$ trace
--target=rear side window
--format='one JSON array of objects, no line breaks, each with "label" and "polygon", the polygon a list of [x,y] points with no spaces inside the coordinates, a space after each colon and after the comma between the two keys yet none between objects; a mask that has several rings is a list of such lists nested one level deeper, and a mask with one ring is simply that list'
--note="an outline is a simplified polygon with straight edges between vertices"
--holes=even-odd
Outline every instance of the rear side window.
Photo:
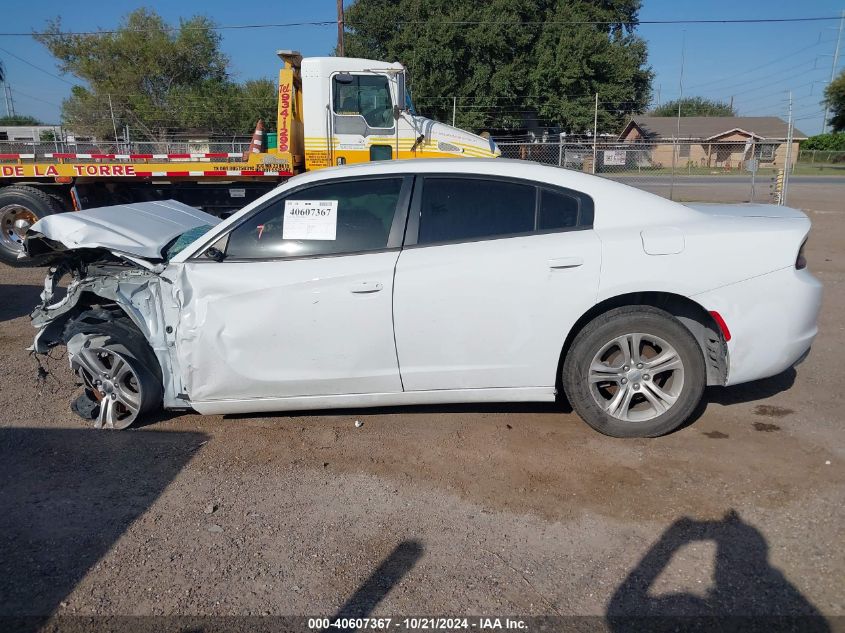
[{"label": "rear side window", "polygon": [[536,187],[529,185],[504,181],[464,178],[435,178],[425,178],[422,195],[418,243],[423,244],[446,241],[467,240],[530,232],[535,228]]},{"label": "rear side window", "polygon": [[567,194],[543,189],[540,193],[540,203],[538,223],[538,231],[568,228],[573,228],[578,225],[579,207],[579,198]]},{"label": "rear side window", "polygon": [[386,178],[342,181],[308,187],[283,196],[246,220],[230,233],[226,250],[226,259],[260,259],[365,252],[386,248],[402,186],[402,178]]}]

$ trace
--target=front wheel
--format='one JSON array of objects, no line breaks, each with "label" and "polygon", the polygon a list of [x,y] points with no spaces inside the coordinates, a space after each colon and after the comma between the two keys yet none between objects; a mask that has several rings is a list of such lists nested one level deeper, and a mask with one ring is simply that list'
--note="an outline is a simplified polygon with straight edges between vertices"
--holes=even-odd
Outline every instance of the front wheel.
[{"label": "front wheel", "polygon": [[562,372],[562,383],[571,405],[590,426],[604,434],[616,437],[654,437],[670,432],[686,422],[700,402],[705,385],[705,370],[703,357],[699,345],[686,327],[670,314],[662,310],[646,306],[633,306],[614,309],[594,319],[577,335],[565,359]]}]

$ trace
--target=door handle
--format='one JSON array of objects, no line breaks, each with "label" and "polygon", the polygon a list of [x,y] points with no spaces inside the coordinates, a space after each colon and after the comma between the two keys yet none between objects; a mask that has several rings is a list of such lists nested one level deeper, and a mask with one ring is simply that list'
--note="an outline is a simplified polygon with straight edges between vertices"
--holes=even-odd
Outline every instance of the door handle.
[{"label": "door handle", "polygon": [[552,258],[548,260],[548,264],[551,269],[561,269],[577,267],[583,265],[584,261],[582,257],[575,256],[571,257]]},{"label": "door handle", "polygon": [[383,284],[379,282],[374,282],[364,281],[356,284],[351,287],[350,292],[358,294],[363,294],[377,292],[383,289]]}]

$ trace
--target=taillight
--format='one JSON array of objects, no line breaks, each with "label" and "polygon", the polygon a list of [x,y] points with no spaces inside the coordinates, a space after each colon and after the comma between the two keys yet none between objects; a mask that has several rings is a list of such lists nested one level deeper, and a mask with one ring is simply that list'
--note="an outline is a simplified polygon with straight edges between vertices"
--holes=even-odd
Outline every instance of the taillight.
[{"label": "taillight", "polygon": [[807,261],[805,255],[806,239],[802,244],[800,248],[796,259],[795,266],[796,270],[801,270],[807,267]]}]

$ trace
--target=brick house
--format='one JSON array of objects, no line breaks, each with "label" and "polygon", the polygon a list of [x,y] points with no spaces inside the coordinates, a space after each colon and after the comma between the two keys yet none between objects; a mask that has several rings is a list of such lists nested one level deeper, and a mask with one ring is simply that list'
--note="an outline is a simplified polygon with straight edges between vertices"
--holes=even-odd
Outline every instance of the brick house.
[{"label": "brick house", "polygon": [[[739,169],[752,155],[758,159],[761,167],[781,167],[786,163],[788,124],[778,117],[681,117],[679,134],[677,117],[634,116],[627,124],[619,138],[623,143],[636,143],[652,165],[670,166],[675,151],[675,165],[680,166],[718,167],[729,169]],[[791,160],[793,167],[797,159],[800,142],[808,137],[794,127]]]}]

